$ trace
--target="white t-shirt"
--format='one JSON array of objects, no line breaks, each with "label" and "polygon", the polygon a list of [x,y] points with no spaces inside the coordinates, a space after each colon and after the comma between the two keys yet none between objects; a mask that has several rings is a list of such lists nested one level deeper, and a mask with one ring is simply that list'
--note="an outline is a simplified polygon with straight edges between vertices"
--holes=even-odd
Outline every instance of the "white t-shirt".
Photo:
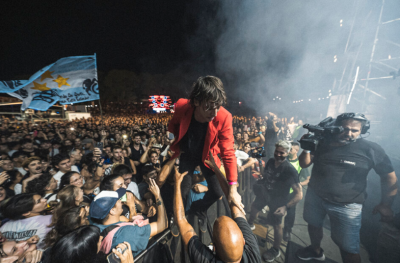
[{"label": "white t-shirt", "polygon": [[27,172],[24,168],[20,167],[14,167],[24,176],[25,176]]},{"label": "white t-shirt", "polygon": [[[57,187],[58,189],[60,185],[61,177],[66,173],[64,173],[60,171],[58,171],[53,177],[56,181],[57,179]],[[71,167],[71,171],[72,171],[76,172],[80,174],[79,169],[78,170],[77,166],[73,165]]]},{"label": "white t-shirt", "polygon": [[132,182],[128,185],[127,190],[128,190],[132,192],[135,196],[136,197],[140,200],[142,200],[140,195],[139,192],[137,184],[134,182]]},{"label": "white t-shirt", "polygon": [[243,151],[239,150],[236,150],[235,153],[235,155],[237,159],[237,164],[240,166],[242,166],[244,161],[248,159],[249,157],[249,155]]},{"label": "white t-shirt", "polygon": [[47,198],[47,203],[51,202],[52,201],[56,201],[57,199],[56,200],[57,194],[55,193],[51,193],[47,194],[43,197],[46,198],[51,195],[51,196],[48,200]]},{"label": "white t-shirt", "polygon": [[52,215],[47,215],[45,216],[36,216],[19,220],[11,220],[4,224],[0,229],[0,231],[4,237],[8,240],[12,240],[17,241],[26,240],[35,235],[39,236],[40,240],[37,246],[39,249],[43,249],[45,245],[44,240],[45,236],[52,228],[47,227],[51,222]]},{"label": "white t-shirt", "polygon": [[14,188],[15,195],[21,194],[22,192],[22,184],[19,183],[15,185]]}]

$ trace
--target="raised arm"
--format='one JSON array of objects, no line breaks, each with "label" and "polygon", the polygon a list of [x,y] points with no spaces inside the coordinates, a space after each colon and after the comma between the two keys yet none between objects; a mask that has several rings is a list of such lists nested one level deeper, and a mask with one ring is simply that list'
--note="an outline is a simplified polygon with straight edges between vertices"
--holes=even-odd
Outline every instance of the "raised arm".
[{"label": "raised arm", "polygon": [[150,185],[149,189],[155,197],[158,216],[157,221],[152,223],[150,223],[151,230],[150,237],[152,237],[156,235],[164,230],[168,227],[168,222],[165,208],[160,192],[160,190],[155,181],[156,180],[150,179]]},{"label": "raised arm", "polygon": [[[211,152],[210,150],[209,154],[210,156],[210,160],[205,161],[215,173],[223,191],[229,203],[232,203],[245,215],[244,206],[241,202],[241,198],[236,189],[237,185],[232,185],[230,186],[222,173],[216,164],[213,156]],[[233,186],[234,187],[236,188],[232,191]]]},{"label": "raised arm", "polygon": [[175,170],[175,175],[174,198],[174,219],[179,229],[179,231],[182,237],[182,240],[185,246],[186,251],[187,250],[188,244],[191,238],[196,235],[196,234],[192,226],[188,223],[186,218],[185,215],[185,211],[182,199],[181,188],[181,183],[183,179],[183,177],[188,173],[186,172],[182,173],[181,175],[176,167]]},{"label": "raised arm", "polygon": [[313,162],[313,155],[311,155],[310,151],[304,150],[303,150],[298,159],[299,159],[299,163],[300,165],[303,169],[309,167]]},{"label": "raised arm", "polygon": [[160,189],[165,182],[171,172],[174,167],[174,165],[176,161],[176,159],[180,157],[179,156],[176,158],[172,159],[171,159],[163,166],[159,175],[156,180],[158,187],[159,185]]}]

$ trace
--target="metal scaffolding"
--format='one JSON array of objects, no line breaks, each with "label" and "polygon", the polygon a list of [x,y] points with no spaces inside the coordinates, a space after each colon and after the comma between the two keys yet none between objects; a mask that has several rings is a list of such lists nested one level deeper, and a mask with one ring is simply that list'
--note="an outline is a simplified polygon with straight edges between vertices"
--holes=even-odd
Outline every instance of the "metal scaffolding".
[{"label": "metal scaffolding", "polygon": [[[344,52],[345,63],[343,71],[339,80],[334,80],[334,90],[335,96],[331,100],[330,108],[335,109],[335,113],[339,113],[345,111],[352,111],[363,112],[371,116],[376,115],[376,109],[370,105],[384,105],[387,101],[391,93],[397,93],[394,86],[399,84],[394,80],[400,76],[400,44],[390,39],[395,35],[399,35],[400,29],[400,18],[391,19],[387,21],[383,21],[385,18],[385,11],[388,11],[387,3],[391,0],[384,0],[377,6],[371,6],[369,12],[365,12],[365,6],[366,2],[362,0],[354,0],[354,14],[352,22]],[[367,29],[375,27],[377,28],[373,31]],[[377,23],[372,21],[377,18]],[[372,45],[372,51],[368,52],[370,49]]]}]

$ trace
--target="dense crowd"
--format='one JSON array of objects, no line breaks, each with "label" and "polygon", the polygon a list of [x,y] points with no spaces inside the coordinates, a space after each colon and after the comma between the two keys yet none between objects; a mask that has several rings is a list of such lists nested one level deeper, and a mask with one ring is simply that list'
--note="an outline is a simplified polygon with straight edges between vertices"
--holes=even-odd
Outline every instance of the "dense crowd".
[{"label": "dense crowd", "polygon": [[[136,222],[130,227],[118,232],[110,244],[102,246],[97,257],[90,253],[84,255],[91,259],[98,258],[99,262],[114,248],[121,243],[128,242],[134,256],[146,248],[149,238],[163,231],[168,225],[167,215],[170,220],[173,216],[173,204],[168,187],[158,188],[166,182],[158,182],[157,178],[167,178],[166,183],[171,187],[174,183],[174,166],[179,165],[179,160],[171,159],[173,153],[170,149],[170,145],[174,138],[167,130],[167,125],[173,114],[158,114],[156,115],[138,115],[113,117],[105,116],[103,122],[99,117],[70,121],[55,120],[51,122],[11,121],[3,116],[0,130],[1,136],[0,150],[1,156],[0,190],[2,243],[0,249],[2,258],[17,256],[21,262],[38,262],[41,256],[43,262],[58,262],[65,245],[74,242],[87,235],[93,236],[104,235],[103,231],[117,222]],[[270,113],[264,118],[234,116],[233,123],[239,172],[251,166],[255,175],[260,176],[259,165],[251,156],[251,150],[264,145],[273,147],[279,138],[296,137],[296,126],[292,120],[278,119],[275,114]],[[201,199],[209,188],[198,167],[194,173],[195,177],[186,209],[190,209],[190,202]],[[119,210],[114,208],[115,203],[121,196],[123,201]],[[76,255],[71,255],[72,258],[66,257],[59,262],[71,262]],[[163,199],[162,205],[158,206],[156,202]],[[98,203],[98,212],[92,202]],[[103,209],[108,204],[108,209]]]}]

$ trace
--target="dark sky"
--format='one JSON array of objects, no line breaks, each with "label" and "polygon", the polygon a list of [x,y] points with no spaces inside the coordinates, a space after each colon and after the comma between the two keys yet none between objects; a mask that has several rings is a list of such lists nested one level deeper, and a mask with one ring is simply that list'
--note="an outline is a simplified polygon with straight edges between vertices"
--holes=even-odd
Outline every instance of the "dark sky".
[{"label": "dark sky", "polygon": [[[318,0],[256,0],[252,1],[230,0],[178,0],[170,1],[160,0],[98,1],[0,1],[0,80],[10,80],[22,75],[28,76],[62,57],[97,54],[99,71],[104,72],[114,69],[124,69],[153,74],[162,74],[177,70],[187,78],[184,82],[188,88],[197,77],[209,74],[221,77],[231,97],[238,101],[247,98],[250,105],[264,105],[267,98],[270,104],[273,97],[282,97],[281,105],[292,105],[295,100],[316,100],[320,97],[327,97],[335,78],[340,79],[346,59],[343,53],[353,17],[355,0],[322,1]],[[360,4],[355,40],[359,40],[366,30],[362,67],[368,66],[381,0],[357,0]],[[387,0],[383,21],[398,18],[399,0]],[[380,31],[394,41],[396,29],[385,30]],[[387,57],[387,48],[381,48],[383,58]],[[332,63],[335,54],[339,56],[338,63]],[[344,20],[343,27],[338,26],[340,19]],[[361,70],[361,76],[365,78],[366,70]]]},{"label": "dark sky", "polygon": [[97,53],[98,59],[98,70],[107,71],[111,69],[129,69],[154,73],[162,73],[172,69],[178,64],[188,59],[188,54],[185,48],[187,38],[195,27],[194,21],[186,11],[191,1],[178,0],[174,1],[158,1],[154,0],[138,1],[39,1],[2,1],[0,8],[2,13],[0,17],[1,27],[0,56],[0,79],[9,79],[19,74],[31,74],[62,57]]}]

